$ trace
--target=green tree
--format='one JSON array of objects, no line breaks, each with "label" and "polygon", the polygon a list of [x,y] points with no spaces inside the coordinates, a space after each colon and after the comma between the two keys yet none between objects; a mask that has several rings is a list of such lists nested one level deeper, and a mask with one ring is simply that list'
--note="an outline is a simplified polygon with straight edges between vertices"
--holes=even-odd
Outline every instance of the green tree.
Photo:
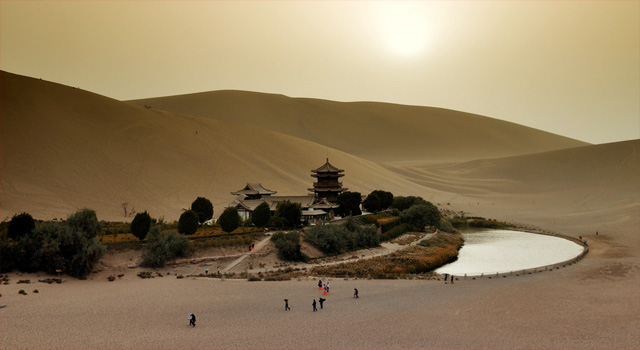
[{"label": "green tree", "polygon": [[66,222],[66,226],[75,232],[81,233],[83,235],[88,238],[93,238],[99,236],[102,232],[102,228],[101,224],[97,218],[96,212],[92,209],[84,208],[74,213],[69,216]]},{"label": "green tree", "polygon": [[401,213],[401,217],[403,221],[413,226],[413,228],[419,231],[424,231],[425,226],[435,226],[439,224],[441,218],[441,214],[437,207],[435,207],[431,202],[426,202],[426,204],[415,205]]},{"label": "green tree", "polygon": [[227,207],[219,217],[218,222],[223,230],[228,233],[232,232],[234,230],[239,227],[241,219],[235,207]]},{"label": "green tree", "polygon": [[429,203],[421,197],[411,196],[399,196],[392,198],[392,207],[402,211],[406,210],[415,205],[424,204]]},{"label": "green tree", "polygon": [[212,205],[211,201],[206,198],[202,197],[198,197],[194,201],[191,206],[191,210],[195,211],[198,215],[199,223],[201,224],[208,220],[212,219],[214,211],[213,205]]},{"label": "green tree", "polygon": [[[29,233],[22,236],[9,252],[9,257],[13,261],[5,261],[6,256],[4,250],[2,255],[3,271],[15,267],[26,272],[44,271],[52,274],[56,269],[60,269],[72,276],[80,278],[85,278],[106,251],[106,247],[100,244],[98,236],[102,228],[94,210],[88,209],[82,209],[70,215],[64,225],[56,223],[47,223],[36,227]],[[7,262],[9,267],[3,266]]]},{"label": "green tree", "polygon": [[271,217],[271,213],[269,205],[265,202],[263,202],[257,206],[253,212],[251,217],[254,225],[258,227],[264,227],[268,224]]},{"label": "green tree", "polygon": [[276,207],[276,216],[283,219],[285,223],[286,227],[296,227],[300,225],[301,213],[301,207],[299,203],[294,203],[288,200],[283,202],[278,203]]},{"label": "green tree", "polygon": [[384,210],[389,208],[392,206],[394,197],[392,193],[387,191],[379,190],[375,190],[371,192],[371,194],[375,194],[378,198],[380,202],[380,210]]},{"label": "green tree", "polygon": [[63,270],[73,276],[84,279],[106,251],[105,246],[100,244],[98,237],[102,231],[102,227],[94,210],[85,208],[78,211],[68,217],[65,226],[58,230],[58,240],[60,249],[59,253],[65,266]]},{"label": "green tree", "polygon": [[301,252],[300,235],[297,231],[293,231],[288,233],[278,232],[271,237],[271,241],[273,241],[278,251],[278,256],[281,260],[290,261],[302,261],[306,262],[309,261],[309,257]]},{"label": "green tree", "polygon": [[15,241],[16,241],[22,236],[29,234],[35,227],[35,223],[33,217],[29,214],[23,211],[23,213],[15,215],[12,217],[9,223],[7,233],[8,237]]},{"label": "green tree", "polygon": [[197,231],[199,219],[198,221],[198,215],[195,211],[191,210],[186,210],[188,211],[183,212],[180,217],[178,223],[178,232],[182,234],[189,235],[193,235]]},{"label": "green tree", "polygon": [[142,213],[137,213],[131,223],[130,228],[133,235],[137,237],[140,241],[144,240],[151,226],[152,220],[149,214],[145,211]]},{"label": "green tree", "polygon": [[314,226],[304,232],[305,241],[313,245],[328,255],[334,255],[362,248],[374,247],[379,245],[379,236],[373,225],[361,226],[352,218],[349,218],[344,225],[328,225]]},{"label": "green tree", "polygon": [[354,215],[361,215],[360,205],[362,201],[362,197],[359,192],[355,192],[345,191],[340,194],[337,199],[337,202],[340,206],[338,210],[342,216]]},{"label": "green tree", "polygon": [[381,207],[381,201],[377,194],[372,192],[365,199],[362,203],[363,208],[367,211],[373,213],[380,211]]},{"label": "green tree", "polygon": [[150,231],[147,238],[148,242],[142,255],[142,261],[141,266],[155,268],[164,267],[167,261],[175,259],[179,257],[187,257],[191,251],[191,246],[189,240],[183,235],[177,234],[175,231],[171,232],[161,232],[159,225],[155,225]]}]

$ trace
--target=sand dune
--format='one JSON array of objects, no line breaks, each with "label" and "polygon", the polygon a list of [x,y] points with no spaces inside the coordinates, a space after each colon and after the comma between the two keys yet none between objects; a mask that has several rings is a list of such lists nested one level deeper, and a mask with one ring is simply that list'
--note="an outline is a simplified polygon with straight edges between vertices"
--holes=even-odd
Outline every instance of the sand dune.
[{"label": "sand dune", "polygon": [[482,116],[447,109],[368,102],[345,103],[307,98],[292,98],[280,95],[240,91],[216,91],[203,93],[130,101],[138,105],[150,105],[154,108],[223,120],[239,122],[301,138],[373,161],[390,163],[433,162],[449,162],[532,153],[585,145],[586,143],[515,124]]},{"label": "sand dune", "polygon": [[[151,216],[173,219],[198,195],[212,199],[218,213],[233,197],[228,193],[250,182],[260,182],[284,195],[304,192],[312,181],[309,173],[327,158],[345,170],[344,186],[365,193],[373,189],[387,189],[397,195],[418,194],[448,209],[535,225],[548,230],[585,236],[592,249],[583,261],[559,270],[523,276],[459,281],[453,286],[436,281],[356,280],[335,279],[324,311],[312,314],[309,303],[318,296],[315,281],[257,282],[168,277],[141,281],[127,268],[123,279],[107,283],[105,271],[82,281],[72,279],[62,284],[17,285],[17,279],[40,279],[37,275],[11,274],[11,284],[3,285],[0,324],[1,349],[70,348],[113,349],[204,349],[213,348],[246,349],[282,348],[293,349],[541,348],[638,349],[640,345],[639,179],[638,140],[593,146],[476,116],[461,117],[456,111],[433,110],[435,116],[423,117],[427,108],[368,103],[349,104],[232,92],[214,104],[241,123],[156,110],[160,100],[152,101],[153,110],[72,88],[2,72],[0,78],[0,216],[4,219],[25,210],[40,219],[62,217],[84,205],[96,209],[101,220],[123,220],[120,203],[127,201],[138,210],[149,209]],[[345,134],[325,133],[320,118],[338,118]],[[190,329],[185,318],[190,311],[198,314],[198,327]],[[379,145],[367,136],[388,136],[390,130],[399,132]],[[293,311],[284,313],[282,301],[288,297]],[[356,301],[350,295],[357,286],[362,297]],[[402,113],[402,126],[389,115]],[[278,99],[252,105],[251,99]],[[284,123],[274,120],[280,108]],[[202,272],[202,266],[192,265],[193,273]],[[386,161],[384,166],[370,160]]]},{"label": "sand dune", "polygon": [[[230,192],[240,189],[248,182],[259,182],[283,195],[306,194],[313,181],[310,171],[322,165],[328,156],[334,165],[345,169],[344,185],[352,190],[367,193],[374,189],[385,189],[398,193],[413,193],[416,185],[369,161],[304,140],[240,124],[149,109],[118,101],[77,89],[2,72],[1,168],[0,209],[4,220],[19,212],[26,211],[41,219],[64,217],[78,208],[87,207],[97,210],[100,220],[125,220],[121,203],[127,202],[138,211],[148,210],[152,216],[173,220],[198,196],[205,196],[215,204],[216,217],[233,198]],[[437,191],[420,189],[425,194]]]},{"label": "sand dune", "polygon": [[421,185],[452,194],[451,202],[456,208],[481,215],[532,224],[551,229],[564,229],[576,234],[605,229],[612,232],[621,231],[631,228],[633,233],[624,237],[626,243],[638,247],[637,231],[640,208],[640,154],[639,149],[640,141],[633,140],[608,144],[587,146],[529,155],[471,161],[457,164],[436,166],[432,165],[389,168],[408,179]]}]

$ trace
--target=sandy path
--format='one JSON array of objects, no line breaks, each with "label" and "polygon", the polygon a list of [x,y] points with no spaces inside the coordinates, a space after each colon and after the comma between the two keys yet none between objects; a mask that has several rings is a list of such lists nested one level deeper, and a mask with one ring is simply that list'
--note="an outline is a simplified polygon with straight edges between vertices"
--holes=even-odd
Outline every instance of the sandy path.
[{"label": "sandy path", "polygon": [[225,273],[232,269],[240,263],[251,254],[258,251],[269,241],[271,237],[269,236],[260,241],[256,244],[255,245],[254,249],[244,254],[232,262],[224,268],[224,269],[220,272]]},{"label": "sandy path", "polygon": [[[0,345],[4,349],[26,348],[173,349],[203,349],[207,348],[248,349],[282,348],[287,349],[350,348],[383,349],[428,348],[595,348],[638,348],[638,271],[627,270],[620,275],[596,276],[592,270],[603,263],[595,259],[586,259],[583,263],[555,271],[524,276],[493,279],[462,279],[452,286],[435,281],[333,279],[324,309],[317,313],[312,312],[311,301],[320,296],[315,279],[280,282],[255,282],[193,278],[180,280],[170,277],[147,280],[130,279],[113,282],[70,280],[60,285],[17,285],[14,281],[2,289],[8,306],[0,311],[1,323]],[[187,316],[191,311],[199,317],[196,329],[188,327]],[[283,298],[288,298],[292,311],[284,312]],[[359,288],[360,299],[352,299],[353,288]],[[18,288],[28,290],[28,296],[17,295]],[[610,290],[606,295],[600,291],[606,287]],[[31,293],[36,287],[41,293]]]}]

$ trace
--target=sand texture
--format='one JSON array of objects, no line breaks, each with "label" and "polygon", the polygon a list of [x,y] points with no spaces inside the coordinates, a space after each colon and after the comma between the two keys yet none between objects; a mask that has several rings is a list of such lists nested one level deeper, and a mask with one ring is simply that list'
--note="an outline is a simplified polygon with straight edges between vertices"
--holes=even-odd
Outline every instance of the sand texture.
[{"label": "sand texture", "polygon": [[[344,186],[364,194],[378,188],[399,195],[419,195],[445,209],[536,226],[542,230],[586,237],[592,250],[578,263],[548,272],[494,278],[460,279],[454,286],[427,280],[334,280],[324,309],[313,314],[310,302],[320,296],[315,279],[280,282],[256,282],[195,278],[176,279],[175,274],[201,273],[206,265],[212,271],[236,259],[243,252],[226,248],[221,262],[191,264],[157,270],[165,276],[143,280],[136,277],[139,252],[106,257],[96,273],[85,282],[66,277],[62,285],[35,282],[45,276],[10,274],[10,281],[0,291],[0,349],[559,349],[640,349],[640,171],[639,140],[593,145],[488,118],[447,110],[373,103],[346,103],[239,92],[221,92],[130,102],[115,101],[83,90],[2,72],[0,78],[0,216],[5,219],[25,210],[38,219],[62,218],[81,207],[96,209],[99,220],[126,220],[120,203],[127,202],[138,210],[173,220],[199,195],[213,200],[216,217],[233,198],[230,192],[242,188],[248,182],[259,182],[283,195],[304,194],[313,181],[309,174],[326,160],[345,170]],[[260,259],[246,258],[236,269],[248,268],[249,263],[277,264],[271,244],[263,245]],[[191,311],[198,316],[197,328],[188,327],[187,316]],[[125,275],[111,283],[105,278],[113,272]],[[285,313],[283,299],[288,297],[292,310]],[[360,299],[352,299],[353,288],[360,289]],[[325,124],[342,131],[330,134]],[[32,284],[16,284],[19,279],[30,279]]]},{"label": "sand texture", "polygon": [[341,103],[333,101],[304,98],[292,98],[280,95],[238,91],[215,91],[203,93],[137,100],[130,102],[140,105],[149,105],[153,108],[228,121],[244,123],[280,133],[298,137],[360,157],[377,162],[396,163],[458,161],[533,153],[585,145],[586,143],[516,124],[473,114],[439,108],[368,102]]}]

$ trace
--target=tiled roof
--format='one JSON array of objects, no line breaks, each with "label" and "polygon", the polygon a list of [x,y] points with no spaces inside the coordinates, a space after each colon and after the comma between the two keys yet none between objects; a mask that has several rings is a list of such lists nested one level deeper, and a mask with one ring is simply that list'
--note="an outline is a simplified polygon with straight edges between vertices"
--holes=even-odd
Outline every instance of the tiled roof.
[{"label": "tiled roof", "polygon": [[306,195],[302,196],[269,196],[259,199],[246,200],[242,198],[238,197],[228,206],[233,207],[242,208],[249,211],[253,211],[259,205],[264,202],[268,203],[270,210],[275,211],[277,207],[277,204],[285,201],[289,201],[293,203],[299,203],[302,209],[308,208],[312,206],[315,198],[314,195]]},{"label": "tiled roof", "polygon": [[277,193],[277,191],[268,190],[261,185],[261,183],[247,183],[245,187],[243,189],[233,192],[230,194],[239,195],[243,194],[248,195],[254,195],[258,194],[263,195],[271,195]]},{"label": "tiled roof", "polygon": [[326,163],[317,169],[316,170],[312,170],[313,173],[335,172],[342,172],[345,170],[339,169],[329,163],[328,159],[327,157]]}]

